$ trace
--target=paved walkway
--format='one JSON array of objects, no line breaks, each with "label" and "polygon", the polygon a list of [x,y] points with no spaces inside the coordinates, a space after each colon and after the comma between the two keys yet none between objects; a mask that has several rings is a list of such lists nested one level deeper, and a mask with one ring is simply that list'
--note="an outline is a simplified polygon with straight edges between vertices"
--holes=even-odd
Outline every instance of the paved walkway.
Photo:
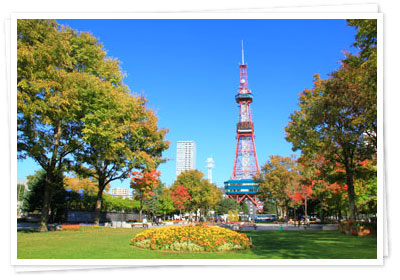
[{"label": "paved walkway", "polygon": [[[277,231],[281,230],[286,231],[293,231],[316,230],[336,230],[338,226],[334,224],[325,226],[318,224],[311,224],[309,227],[301,226],[300,227],[289,224],[256,224],[256,227],[252,226],[247,226],[245,225],[240,227],[240,230],[247,231],[251,231],[255,230],[260,231]],[[30,223],[19,222],[17,225],[17,231],[25,231],[36,230],[39,228],[39,224],[35,223]],[[154,225],[150,228],[155,228],[173,226],[172,224],[162,225],[156,226]],[[220,224],[216,224],[219,226],[232,229],[232,226]],[[55,225],[48,224],[49,229],[55,228]],[[180,224],[183,225],[188,225],[186,224]]]}]

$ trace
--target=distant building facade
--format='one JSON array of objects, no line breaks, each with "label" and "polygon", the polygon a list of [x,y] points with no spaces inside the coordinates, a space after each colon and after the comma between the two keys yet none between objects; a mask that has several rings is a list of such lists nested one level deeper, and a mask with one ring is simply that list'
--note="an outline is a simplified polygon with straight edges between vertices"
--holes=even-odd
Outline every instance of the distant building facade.
[{"label": "distant building facade", "polygon": [[192,170],[196,169],[196,146],[194,141],[177,141],[176,167],[176,176],[179,176],[183,171]]},{"label": "distant building facade", "polygon": [[132,192],[131,189],[123,188],[113,188],[111,191],[111,195],[114,196],[121,196],[128,197],[132,196]]}]

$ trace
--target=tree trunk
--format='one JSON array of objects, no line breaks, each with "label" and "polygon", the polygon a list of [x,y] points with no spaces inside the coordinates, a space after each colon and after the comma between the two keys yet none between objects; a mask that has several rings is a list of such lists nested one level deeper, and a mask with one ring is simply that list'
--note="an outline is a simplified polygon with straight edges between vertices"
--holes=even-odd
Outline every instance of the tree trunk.
[{"label": "tree trunk", "polygon": [[353,169],[347,165],[346,166],[346,180],[348,193],[350,217],[348,218],[352,221],[354,221],[357,219],[356,210],[355,201],[354,180]]},{"label": "tree trunk", "polygon": [[100,214],[102,205],[102,202],[103,188],[100,188],[97,195],[97,198],[95,212],[94,224],[97,225],[99,225],[100,218]]},{"label": "tree trunk", "polygon": [[341,210],[340,201],[338,201],[337,207],[338,207],[337,211],[338,209],[338,222],[340,222],[342,218]]},{"label": "tree trunk", "polygon": [[142,219],[143,205],[143,200],[141,197],[139,201],[140,202],[139,215],[139,221],[144,221]]},{"label": "tree trunk", "polygon": [[320,208],[321,206],[320,211],[320,217],[321,223],[324,223],[325,221],[324,212],[324,208],[323,210],[324,206],[322,202],[321,201],[321,205]]},{"label": "tree trunk", "polygon": [[55,177],[54,174],[56,167],[58,153],[58,149],[60,141],[61,135],[61,126],[59,123],[54,130],[54,145],[52,153],[52,156],[46,169],[46,174],[45,181],[46,181],[44,193],[42,209],[40,223],[39,232],[48,232],[47,224],[51,198],[51,194],[52,188],[55,182],[54,181]]},{"label": "tree trunk", "polygon": [[308,212],[307,205],[308,207],[307,202],[308,197],[306,195],[305,200],[305,219],[307,220],[308,216]]},{"label": "tree trunk", "polygon": [[47,173],[46,171],[45,181],[46,181],[43,199],[42,209],[41,214],[39,231],[42,232],[47,232],[48,230],[47,226],[49,211],[50,206],[51,186],[52,183],[51,176],[48,171]]}]

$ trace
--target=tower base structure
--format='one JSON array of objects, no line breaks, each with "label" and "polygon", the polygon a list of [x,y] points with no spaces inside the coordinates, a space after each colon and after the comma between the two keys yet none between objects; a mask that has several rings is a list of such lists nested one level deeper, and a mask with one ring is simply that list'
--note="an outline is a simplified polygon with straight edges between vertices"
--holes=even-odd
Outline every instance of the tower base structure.
[{"label": "tower base structure", "polygon": [[257,208],[257,210],[261,212],[263,208],[263,202],[258,199],[257,196],[259,185],[251,179],[240,179],[236,180],[232,179],[224,182],[225,192],[228,198],[235,200],[238,203],[249,203],[249,202]]}]

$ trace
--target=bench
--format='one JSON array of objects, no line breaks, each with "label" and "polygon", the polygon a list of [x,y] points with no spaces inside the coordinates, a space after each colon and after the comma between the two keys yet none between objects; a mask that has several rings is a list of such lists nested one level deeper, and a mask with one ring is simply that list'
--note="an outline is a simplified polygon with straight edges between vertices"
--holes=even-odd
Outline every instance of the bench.
[{"label": "bench", "polygon": [[254,223],[250,223],[248,224],[241,224],[239,228],[241,230],[246,227],[253,227],[255,231],[257,229],[257,225]]},{"label": "bench", "polygon": [[145,228],[143,227],[148,228],[149,228],[149,224],[147,223],[133,223],[132,225],[131,223],[131,228],[140,227]]}]

